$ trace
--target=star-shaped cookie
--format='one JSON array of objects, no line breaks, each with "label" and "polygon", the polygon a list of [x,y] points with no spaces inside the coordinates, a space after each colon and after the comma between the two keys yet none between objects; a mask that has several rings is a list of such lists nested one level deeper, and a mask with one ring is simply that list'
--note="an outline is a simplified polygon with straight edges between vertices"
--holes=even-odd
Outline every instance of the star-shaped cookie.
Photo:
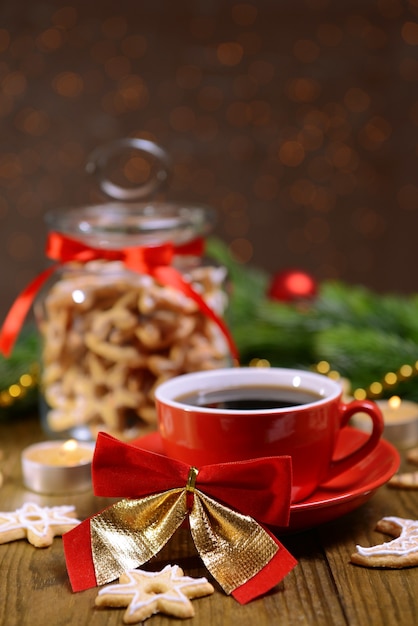
[{"label": "star-shaped cookie", "polygon": [[55,536],[59,536],[78,525],[81,521],[75,518],[75,508],[71,506],[41,507],[34,503],[25,503],[22,507],[14,512],[0,512],[0,544],[9,542],[20,539],[25,538],[35,547],[47,547],[51,545]]},{"label": "star-shaped cookie", "polygon": [[385,517],[377,523],[376,530],[380,532],[385,533],[396,538],[391,541],[369,547],[356,546],[357,552],[351,555],[351,562],[360,565],[368,567],[376,567],[397,569],[414,566],[418,566],[418,520],[413,520],[395,517]]},{"label": "star-shaped cookie", "polygon": [[143,621],[155,613],[159,612],[179,618],[186,618],[194,616],[195,612],[190,599],[204,596],[215,592],[213,587],[204,577],[195,579],[184,575],[183,569],[176,565],[168,565],[159,572],[149,572],[141,570],[129,570],[120,576],[119,583],[108,585],[99,590],[98,595],[95,602],[96,606],[121,607],[127,607],[123,620],[127,624],[133,624]]}]

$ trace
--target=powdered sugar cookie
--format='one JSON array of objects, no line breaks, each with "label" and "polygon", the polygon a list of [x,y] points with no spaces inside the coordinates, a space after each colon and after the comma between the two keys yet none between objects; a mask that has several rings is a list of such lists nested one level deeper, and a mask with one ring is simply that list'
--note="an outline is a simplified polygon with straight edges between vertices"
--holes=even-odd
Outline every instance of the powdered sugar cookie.
[{"label": "powdered sugar cookie", "polygon": [[387,482],[390,487],[408,489],[418,489],[418,470],[413,472],[397,473]]},{"label": "powdered sugar cookie", "polygon": [[40,507],[34,503],[25,503],[22,507],[14,512],[0,512],[0,544],[7,543],[19,539],[26,538],[34,547],[43,548],[51,545],[55,536],[59,536],[73,528],[81,522],[75,518],[75,508],[72,506]]},{"label": "powdered sugar cookie", "polygon": [[418,566],[418,520],[413,520],[395,517],[385,517],[377,523],[376,530],[396,538],[391,541],[381,544],[369,547],[356,546],[357,552],[351,555],[351,562],[360,565],[368,567],[375,567],[397,569],[415,566]]},{"label": "powdered sugar cookie", "polygon": [[[408,489],[418,489],[418,471],[409,471],[411,472],[396,473],[388,482],[389,487]],[[406,455],[406,460],[414,465],[418,465],[418,446],[409,450]]]},{"label": "powdered sugar cookie", "polygon": [[193,578],[185,576],[183,571],[178,565],[168,565],[159,572],[149,572],[137,569],[129,570],[120,576],[119,583],[108,585],[99,590],[95,603],[98,607],[127,607],[123,620],[127,624],[133,624],[143,621],[152,615],[159,612],[179,618],[186,618],[193,617],[195,613],[190,599],[197,598],[214,593],[214,587],[204,578]]},{"label": "powdered sugar cookie", "polygon": [[407,452],[406,457],[408,461],[416,465],[418,465],[418,447],[413,447],[415,448],[412,448]]}]

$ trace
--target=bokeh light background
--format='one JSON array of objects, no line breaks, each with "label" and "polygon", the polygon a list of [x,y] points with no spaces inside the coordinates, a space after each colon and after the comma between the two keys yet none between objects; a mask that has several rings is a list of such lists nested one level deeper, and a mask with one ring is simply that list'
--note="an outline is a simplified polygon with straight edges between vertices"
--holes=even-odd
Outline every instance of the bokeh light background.
[{"label": "bokeh light background", "polygon": [[[167,194],[173,200],[211,204],[218,212],[216,231],[240,262],[253,264],[272,272],[289,267],[303,268],[320,280],[333,278],[363,284],[378,291],[412,292],[417,291],[418,181],[418,0],[175,0],[66,1],[4,0],[0,8],[0,312],[3,316],[20,289],[45,266],[43,214],[51,208],[88,204],[101,200],[95,180],[84,171],[90,150],[111,140],[129,136],[151,139],[165,147],[174,161]],[[125,172],[132,184],[140,183],[148,174],[146,161],[133,156]]]}]

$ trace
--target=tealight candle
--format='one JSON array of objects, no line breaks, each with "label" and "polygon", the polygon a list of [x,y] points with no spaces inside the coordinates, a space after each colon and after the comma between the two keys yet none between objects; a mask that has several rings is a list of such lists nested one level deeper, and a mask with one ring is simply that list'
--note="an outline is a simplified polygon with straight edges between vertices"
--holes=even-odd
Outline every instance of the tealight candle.
[{"label": "tealight candle", "polygon": [[[379,407],[382,413],[384,421],[384,430],[383,437],[399,447],[406,448],[415,445],[418,441],[418,404],[414,402],[406,400],[402,400],[399,396],[393,396],[387,400],[377,400],[376,403]],[[362,429],[362,426],[368,424],[369,420],[363,419],[361,413],[353,419],[355,425]]]},{"label": "tealight candle", "polygon": [[94,444],[70,440],[65,442],[59,441],[47,441],[31,445],[22,451],[22,465],[23,483],[29,489],[38,493],[57,494],[69,494],[88,490],[91,486],[91,467],[94,448]]}]

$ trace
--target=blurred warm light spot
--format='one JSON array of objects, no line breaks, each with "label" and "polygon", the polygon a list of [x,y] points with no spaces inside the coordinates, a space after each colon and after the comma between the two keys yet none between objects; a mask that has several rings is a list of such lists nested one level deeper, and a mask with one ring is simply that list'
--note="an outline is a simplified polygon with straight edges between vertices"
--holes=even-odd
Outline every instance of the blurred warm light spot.
[{"label": "blurred warm light spot", "polygon": [[115,80],[119,80],[125,77],[131,73],[131,64],[130,60],[125,56],[119,55],[107,59],[104,63],[104,68],[106,73],[111,79]]},{"label": "blurred warm light spot", "polygon": [[384,142],[390,137],[392,130],[391,126],[386,119],[378,116],[374,116],[362,127],[359,133],[359,141],[363,147],[369,150],[374,150],[379,149]]},{"label": "blurred warm light spot", "polygon": [[279,154],[278,152],[279,160],[285,165],[291,167],[296,167],[300,165],[304,160],[305,156],[305,151],[301,143],[297,141],[288,140],[282,143],[279,149]]},{"label": "blurred warm light spot", "polygon": [[52,52],[59,49],[63,44],[63,37],[62,33],[59,29],[55,28],[49,28],[39,34],[36,41],[37,45],[41,51],[46,52]]},{"label": "blurred warm light spot", "polygon": [[178,67],[176,71],[176,81],[178,86],[184,89],[194,89],[198,87],[201,82],[202,78],[202,70],[198,67],[194,65],[183,65]]},{"label": "blurred warm light spot", "polygon": [[358,160],[357,156],[354,152],[348,145],[338,142],[330,142],[327,147],[326,153],[329,157],[330,161],[335,168],[342,169],[353,170],[357,168],[358,164]]},{"label": "blurred warm light spot", "polygon": [[27,233],[21,232],[12,232],[7,240],[6,244],[7,250],[11,258],[15,261],[22,262],[30,259],[33,257],[35,250],[35,241]]},{"label": "blurred warm light spot", "polygon": [[332,178],[333,174],[333,168],[328,158],[321,156],[316,156],[310,160],[308,164],[307,169],[309,175],[313,180],[317,182],[324,183],[328,181]]},{"label": "blurred warm light spot", "polygon": [[315,217],[308,220],[303,230],[305,235],[306,239],[314,244],[321,244],[325,243],[328,239],[330,235],[330,228],[329,223],[324,219],[319,217]]},{"label": "blurred warm light spot", "polygon": [[306,63],[312,63],[318,58],[320,53],[320,49],[318,45],[313,41],[309,39],[299,39],[294,43],[293,48],[293,53],[296,58],[300,61]]},{"label": "blurred warm light spot", "polygon": [[307,107],[304,111],[302,117],[302,122],[304,126],[308,128],[312,127],[317,128],[323,133],[327,128],[329,123],[329,116],[324,110],[320,110],[316,108],[311,107]]},{"label": "blurred warm light spot", "polygon": [[331,368],[329,363],[327,361],[323,360],[322,360],[318,362],[316,366],[317,372],[321,374],[328,374]]},{"label": "blurred warm light spot", "polygon": [[401,34],[402,38],[407,44],[412,45],[418,45],[418,23],[416,22],[407,21],[403,25],[401,29]]},{"label": "blurred warm light spot", "polygon": [[6,29],[2,28],[0,28],[0,53],[5,52],[9,46],[11,38],[9,33]]},{"label": "blurred warm light spot", "polygon": [[257,7],[252,4],[246,3],[239,3],[234,5],[231,9],[231,15],[234,22],[240,26],[248,26],[252,25],[255,21],[257,17],[258,11]]},{"label": "blurred warm light spot", "polygon": [[327,187],[317,186],[315,190],[310,204],[314,210],[325,213],[330,212],[336,207],[336,196],[335,192]]},{"label": "blurred warm light spot", "polygon": [[[397,377],[397,375],[393,372],[388,372],[384,377],[384,382],[388,385],[394,385],[398,382]],[[400,404],[400,399],[395,400],[395,404],[398,404],[398,401]]]},{"label": "blurred warm light spot", "polygon": [[242,46],[238,43],[234,42],[226,42],[218,45],[216,51],[219,62],[223,65],[230,66],[234,66],[238,65],[241,61],[243,56],[243,50]]},{"label": "blurred warm light spot", "polygon": [[139,59],[143,57],[147,49],[147,41],[145,37],[138,34],[130,35],[126,37],[121,41],[120,46],[122,53],[126,56],[131,59]]},{"label": "blurred warm light spot", "polygon": [[213,112],[219,109],[222,105],[224,99],[224,95],[221,89],[215,86],[209,85],[203,87],[198,91],[197,96],[197,100],[200,107],[202,110]]},{"label": "blurred warm light spot", "polygon": [[270,103],[265,101],[255,100],[250,103],[251,117],[251,121],[254,126],[265,126],[269,125],[272,119],[272,112]]},{"label": "blurred warm light spot", "polygon": [[322,130],[318,126],[307,124],[306,123],[298,134],[298,139],[302,145],[305,150],[310,151],[314,151],[319,149],[323,145],[324,139],[324,134]]},{"label": "blurred warm light spot", "polygon": [[320,43],[325,46],[331,47],[335,47],[339,45],[343,38],[343,32],[339,26],[335,24],[331,23],[323,23],[318,26],[316,33],[317,38]]},{"label": "blurred warm light spot", "polygon": [[265,174],[266,175],[261,175],[256,178],[253,189],[256,196],[262,200],[269,201],[274,200],[277,196],[279,187],[277,178],[271,175]]},{"label": "blurred warm light spot", "polygon": [[190,131],[194,127],[196,119],[194,110],[187,106],[183,105],[175,108],[171,111],[169,115],[170,125],[174,130],[181,132],[185,132]]},{"label": "blurred warm light spot", "polygon": [[16,210],[18,214],[25,218],[31,219],[36,218],[41,215],[44,209],[43,204],[39,195],[32,191],[26,191],[19,196],[16,201]]},{"label": "blurred warm light spot", "polygon": [[370,96],[363,89],[357,88],[352,87],[345,92],[344,99],[344,103],[349,110],[356,113],[363,112],[367,110],[370,106]]},{"label": "blurred warm light spot", "polygon": [[414,82],[418,80],[418,60],[413,58],[408,57],[401,60],[399,64],[399,71],[401,78],[409,82]]},{"label": "blurred warm light spot", "polygon": [[17,129],[30,135],[35,136],[41,136],[46,132],[49,126],[48,118],[45,112],[31,108],[23,108],[17,115],[15,119],[15,125]]},{"label": "blurred warm light spot", "polygon": [[75,8],[71,6],[66,6],[59,9],[52,15],[51,22],[56,26],[62,28],[67,29],[71,28],[75,26],[77,21],[77,12]]},{"label": "blurred warm light spot", "polygon": [[127,23],[127,19],[123,16],[114,16],[104,20],[101,25],[101,29],[103,34],[106,38],[113,39],[121,39],[126,33],[128,27]]},{"label": "blurred warm light spot", "polygon": [[17,155],[13,153],[4,153],[0,155],[0,179],[6,180],[9,179],[15,179],[21,176],[22,171],[20,161]]},{"label": "blurred warm light spot", "polygon": [[146,182],[149,180],[151,172],[151,167],[149,162],[144,158],[140,156],[136,156],[128,159],[123,168],[123,172],[127,180],[132,183],[137,184],[141,184]]},{"label": "blurred warm light spot", "polygon": [[275,69],[274,64],[265,60],[261,59],[259,60],[255,60],[250,63],[248,70],[249,75],[255,79],[260,85],[265,85],[270,83],[273,79],[275,75]]},{"label": "blurred warm light spot", "polygon": [[258,84],[256,80],[252,77],[248,75],[243,74],[238,76],[234,79],[232,84],[233,90],[235,96],[240,99],[248,99],[255,96],[258,90]]},{"label": "blurred warm light spot", "polygon": [[353,395],[356,400],[365,400],[367,397],[367,393],[365,389],[360,388],[353,390]]},{"label": "blurred warm light spot", "polygon": [[400,207],[405,210],[412,211],[418,211],[418,188],[414,183],[409,183],[409,184],[402,186],[399,190],[397,194],[397,201]]},{"label": "blurred warm light spot", "polygon": [[22,72],[18,71],[7,73],[1,81],[1,87],[2,91],[5,96],[16,97],[22,95],[25,91],[27,87],[27,80],[25,76]]},{"label": "blurred warm light spot", "polygon": [[371,239],[377,239],[386,231],[386,224],[385,220],[377,210],[365,208],[367,209],[360,209],[354,212],[352,218],[353,228],[364,237]]},{"label": "blurred warm light spot", "polygon": [[383,387],[381,383],[376,381],[376,382],[371,383],[369,390],[372,395],[379,395],[382,393],[383,389]]},{"label": "blurred warm light spot", "polygon": [[294,203],[301,206],[308,206],[311,202],[315,191],[315,187],[313,183],[308,179],[298,179],[290,186],[289,190],[289,194]]},{"label": "blurred warm light spot", "polygon": [[76,98],[80,96],[83,90],[83,81],[80,75],[74,72],[69,71],[65,71],[58,74],[53,78],[52,83],[53,90],[61,96],[69,98]]},{"label": "blurred warm light spot", "polygon": [[286,86],[286,93],[290,100],[297,102],[311,102],[317,99],[321,91],[319,82],[310,78],[294,78],[289,81]]},{"label": "blurred warm light spot", "polygon": [[231,156],[234,160],[243,162],[248,161],[252,158],[255,152],[255,147],[254,142],[249,136],[245,135],[238,135],[231,139],[228,145],[228,149]]},{"label": "blurred warm light spot", "polygon": [[403,378],[408,378],[412,376],[413,374],[413,368],[409,364],[405,364],[401,366],[399,370],[399,375]]},{"label": "blurred warm light spot", "polygon": [[242,238],[249,235],[250,227],[250,221],[248,215],[243,211],[237,210],[232,212],[225,216],[224,223],[224,230],[227,235],[231,237],[238,238]]},{"label": "blurred warm light spot", "polygon": [[248,239],[242,238],[237,238],[232,241],[229,245],[230,252],[237,262],[244,264],[249,262],[253,256],[253,247],[252,243]]},{"label": "blurred warm light spot", "polygon": [[241,193],[237,192],[229,192],[222,198],[221,203],[222,210],[227,213],[236,211],[243,212],[248,209],[248,201],[245,195]]},{"label": "blurred warm light spot", "polygon": [[249,106],[246,102],[237,101],[231,103],[228,107],[226,113],[226,117],[228,122],[233,126],[241,127],[245,126],[249,124],[251,120],[251,110]]},{"label": "blurred warm light spot", "polygon": [[119,105],[121,112],[128,111],[133,111],[145,107],[149,100],[149,94],[146,85],[142,79],[135,75],[128,75],[119,81],[118,86]]}]

